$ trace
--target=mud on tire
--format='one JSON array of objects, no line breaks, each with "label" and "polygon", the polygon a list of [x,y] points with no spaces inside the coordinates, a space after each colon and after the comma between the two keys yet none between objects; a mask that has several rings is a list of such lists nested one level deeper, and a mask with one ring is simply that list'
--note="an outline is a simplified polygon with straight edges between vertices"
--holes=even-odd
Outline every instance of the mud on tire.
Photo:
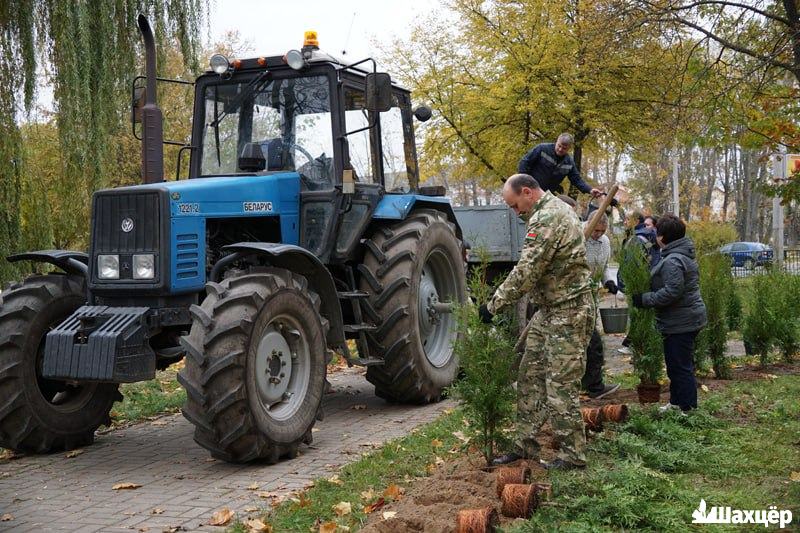
[{"label": "mud on tire", "polygon": [[110,425],[109,413],[114,401],[123,399],[116,384],[97,383],[69,384],[60,381],[43,379],[40,374],[41,360],[47,333],[87,301],[84,277],[55,274],[30,276],[23,282],[10,285],[0,296],[0,446],[19,451],[41,453],[71,449],[93,443],[95,430],[102,424]]},{"label": "mud on tire", "polygon": [[187,353],[185,366],[177,377],[188,393],[183,415],[195,426],[194,439],[216,458],[231,462],[245,462],[260,459],[273,463],[285,457],[295,457],[301,442],[310,443],[312,427],[319,413],[326,377],[326,350],[325,337],[329,322],[319,315],[320,297],[309,289],[306,279],[287,270],[261,267],[238,272],[218,283],[207,283],[207,295],[201,306],[192,306],[193,324],[189,335],[180,340]]},{"label": "mud on tire", "polygon": [[461,245],[454,225],[439,210],[416,210],[405,220],[392,226],[378,229],[365,243],[366,250],[363,264],[358,266],[361,276],[360,288],[370,294],[364,306],[367,318],[380,325],[378,330],[368,335],[369,351],[375,356],[383,356],[386,364],[368,367],[367,379],[375,385],[377,395],[389,401],[416,403],[425,403],[438,400],[444,388],[452,383],[458,372],[458,359],[451,346],[455,336],[455,315],[431,313],[430,304],[436,301],[463,303],[466,298],[465,278]]}]

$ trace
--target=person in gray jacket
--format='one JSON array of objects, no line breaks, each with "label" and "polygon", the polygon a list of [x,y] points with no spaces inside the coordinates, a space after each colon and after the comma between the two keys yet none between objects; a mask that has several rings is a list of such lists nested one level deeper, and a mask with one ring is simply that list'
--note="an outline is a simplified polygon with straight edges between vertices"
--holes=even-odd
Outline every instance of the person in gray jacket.
[{"label": "person in gray jacket", "polygon": [[684,411],[697,408],[697,394],[693,363],[693,350],[695,338],[707,322],[706,309],[699,290],[699,271],[695,256],[694,242],[686,236],[686,227],[683,221],[676,216],[668,214],[660,218],[656,225],[657,238],[661,251],[661,260],[651,269],[651,292],[633,295],[633,305],[642,308],[656,308],[656,325],[663,338],[665,361],[670,384],[670,403],[662,409],[679,408]]}]

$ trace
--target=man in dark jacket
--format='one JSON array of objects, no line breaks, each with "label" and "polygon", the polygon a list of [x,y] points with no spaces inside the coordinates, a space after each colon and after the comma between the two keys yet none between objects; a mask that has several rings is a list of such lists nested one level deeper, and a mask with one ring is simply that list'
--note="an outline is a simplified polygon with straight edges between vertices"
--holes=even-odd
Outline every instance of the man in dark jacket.
[{"label": "man in dark jacket", "polygon": [[640,308],[656,308],[656,326],[662,335],[667,373],[670,380],[670,403],[661,409],[679,408],[686,411],[697,407],[697,396],[693,362],[693,349],[696,336],[707,323],[706,309],[700,293],[698,264],[695,259],[695,249],[692,240],[685,236],[686,225],[675,215],[666,215],[658,221],[656,227],[659,244],[662,248],[662,259],[651,272],[651,292],[633,295],[633,305]]},{"label": "man in dark jacket", "polygon": [[573,137],[567,133],[562,133],[555,143],[545,143],[539,144],[529,151],[520,161],[518,167],[518,172],[534,177],[543,191],[550,191],[557,195],[562,192],[561,183],[566,176],[582,193],[591,193],[594,198],[603,194],[600,189],[593,188],[582,179],[573,159],[569,154],[574,144]]}]

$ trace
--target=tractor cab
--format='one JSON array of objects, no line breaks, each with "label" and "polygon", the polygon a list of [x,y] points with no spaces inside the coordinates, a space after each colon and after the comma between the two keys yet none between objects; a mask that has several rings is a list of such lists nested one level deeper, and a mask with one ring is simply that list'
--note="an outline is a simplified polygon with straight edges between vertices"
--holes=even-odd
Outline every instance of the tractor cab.
[{"label": "tractor cab", "polygon": [[[282,172],[297,172],[300,180],[300,221],[299,244],[326,262],[340,262],[350,258],[361,234],[385,193],[406,193],[417,191],[418,172],[409,92],[391,82],[388,75],[376,72],[373,60],[347,65],[319,50],[315,32],[306,32],[303,49],[290,51],[285,55],[232,60],[219,54],[212,56],[209,70],[196,81],[190,172],[190,179],[225,176],[256,176]],[[416,113],[422,119],[429,117],[429,112],[423,108]]]}]

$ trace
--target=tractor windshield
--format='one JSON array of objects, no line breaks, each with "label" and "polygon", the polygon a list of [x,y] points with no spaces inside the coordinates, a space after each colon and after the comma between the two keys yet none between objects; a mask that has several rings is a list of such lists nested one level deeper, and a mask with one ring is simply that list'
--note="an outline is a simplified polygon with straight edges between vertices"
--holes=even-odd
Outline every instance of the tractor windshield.
[{"label": "tractor windshield", "polygon": [[[329,81],[325,76],[273,79],[267,72],[252,78],[207,85],[204,90],[204,117],[200,159],[200,176],[251,173],[255,171],[296,170],[305,180],[319,183],[332,183],[333,167],[333,149]],[[265,160],[262,168],[253,167],[254,143]],[[240,159],[245,153],[248,157]]]}]

